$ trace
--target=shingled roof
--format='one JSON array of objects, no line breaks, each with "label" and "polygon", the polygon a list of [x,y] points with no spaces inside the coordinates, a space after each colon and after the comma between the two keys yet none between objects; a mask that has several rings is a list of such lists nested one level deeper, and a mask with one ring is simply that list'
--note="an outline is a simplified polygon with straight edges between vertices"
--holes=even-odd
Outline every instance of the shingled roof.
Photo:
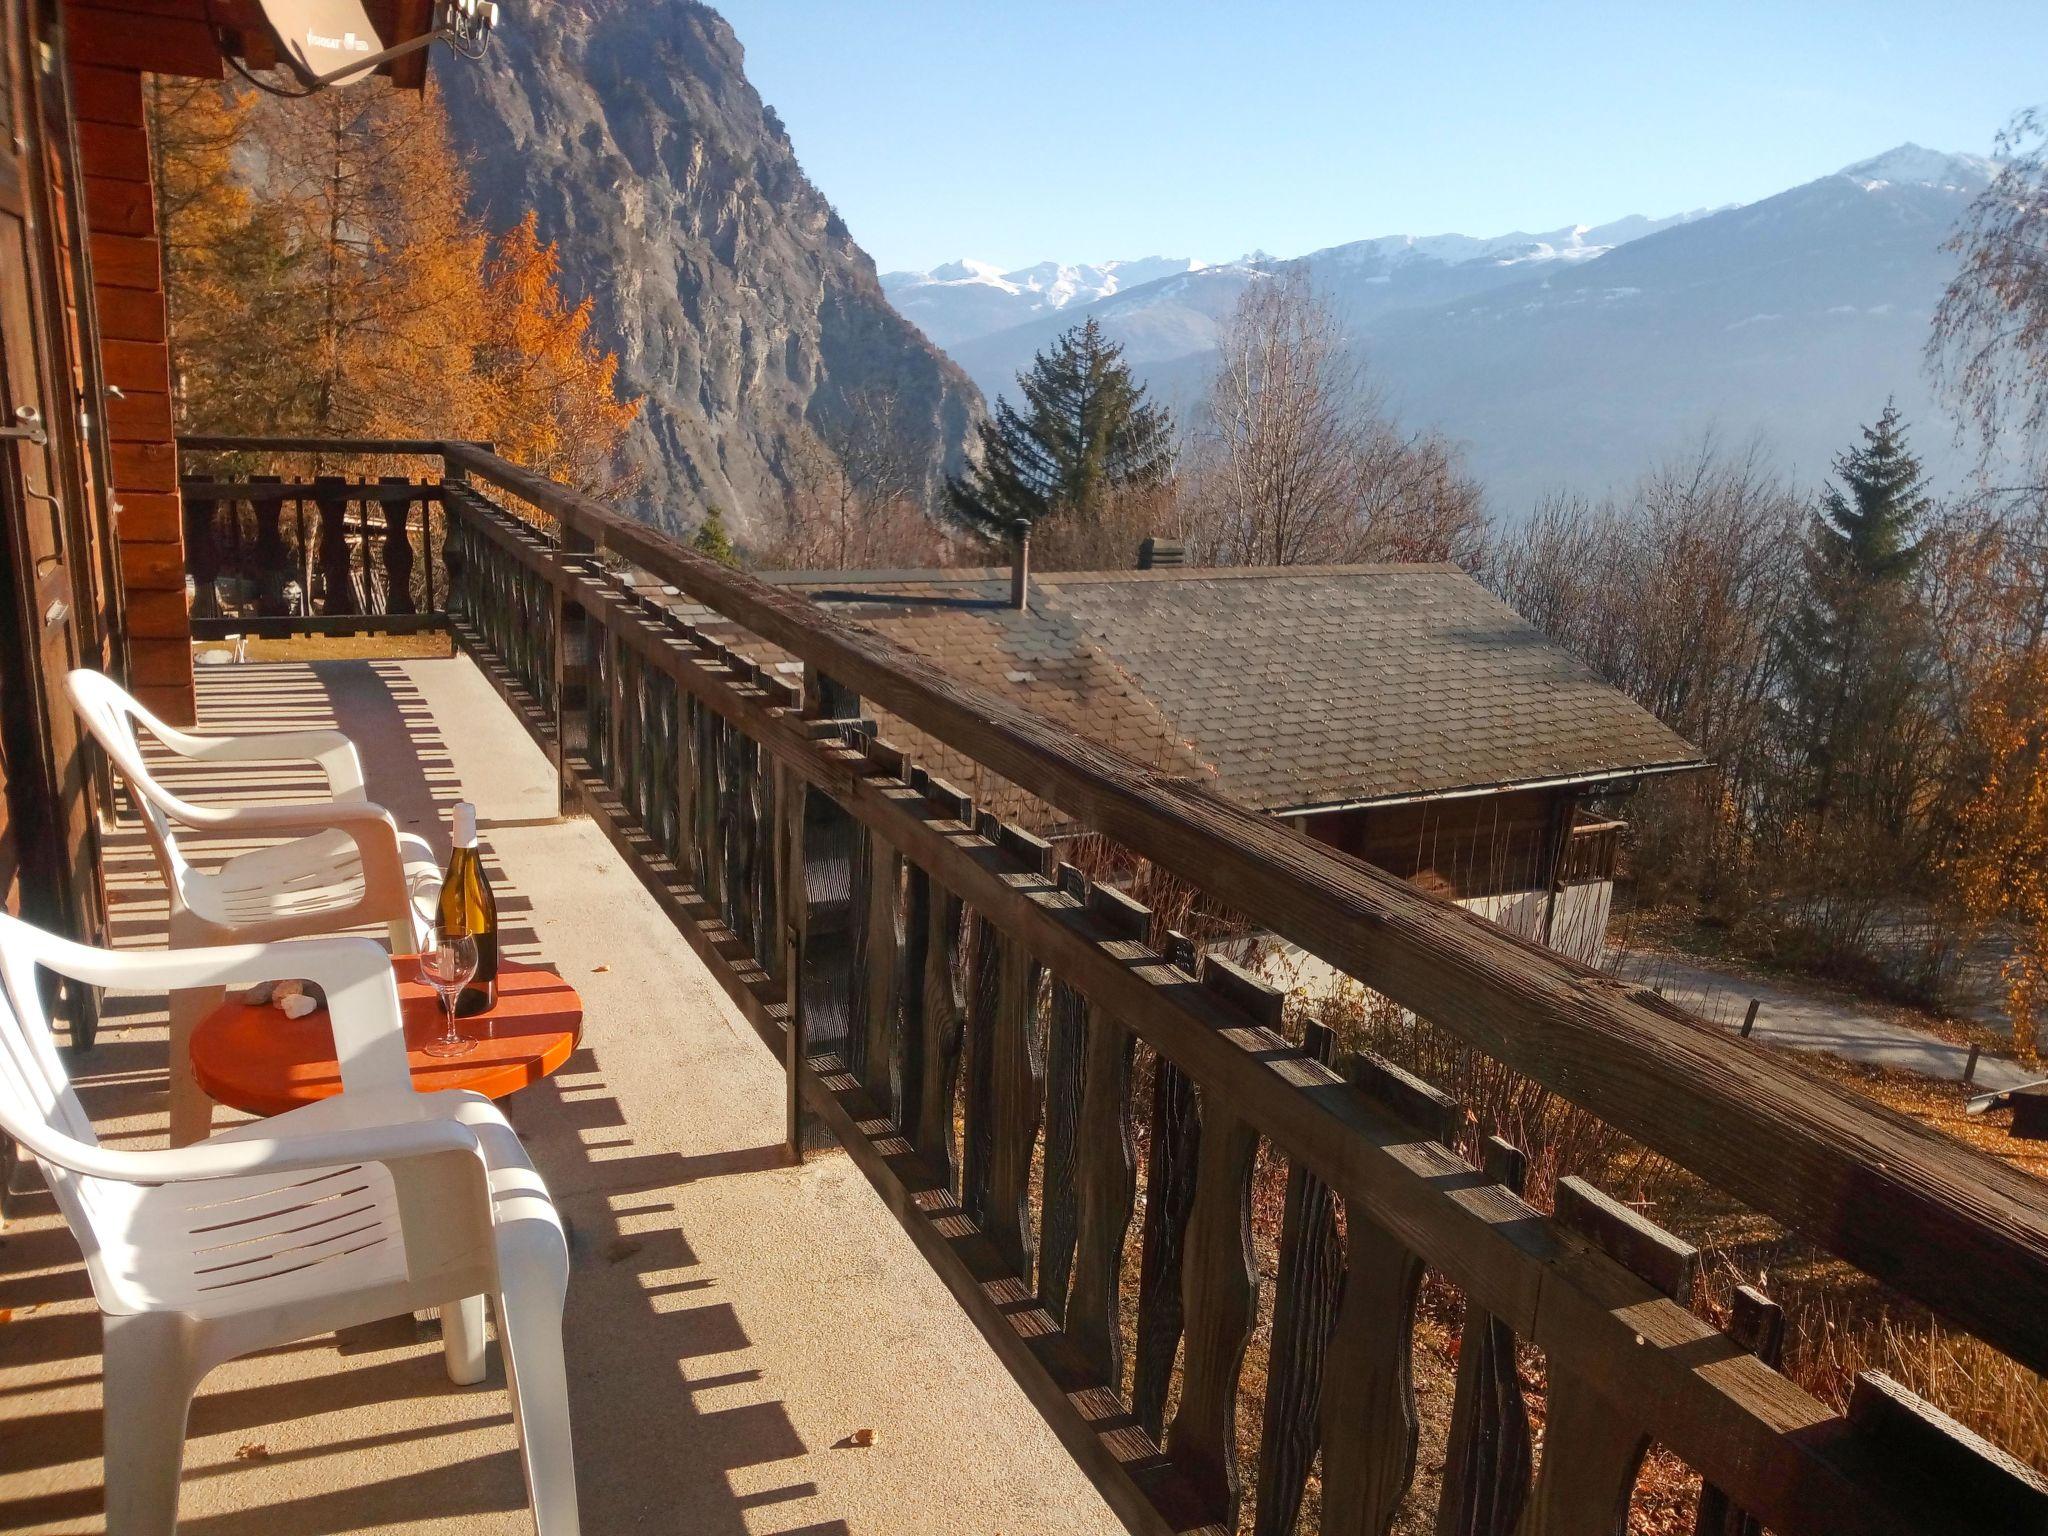
[{"label": "shingled roof", "polygon": [[[1700,765],[1698,750],[1556,647],[1471,578],[1450,564],[1046,573],[1033,579],[1026,610],[1011,608],[1007,570],[770,573],[766,579],[798,588],[842,617],[868,625],[950,671],[993,689],[1155,768],[1205,780],[1222,793],[1262,811],[1289,812],[1543,783],[1627,778]],[[971,780],[967,764],[899,726],[889,733],[941,776]]]}]

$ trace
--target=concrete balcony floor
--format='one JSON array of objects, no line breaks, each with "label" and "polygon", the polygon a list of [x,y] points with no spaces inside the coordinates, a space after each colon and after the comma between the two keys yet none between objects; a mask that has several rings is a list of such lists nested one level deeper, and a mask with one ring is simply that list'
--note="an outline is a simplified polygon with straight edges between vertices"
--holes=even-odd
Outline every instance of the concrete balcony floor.
[{"label": "concrete balcony floor", "polygon": [[[201,668],[202,728],[239,731],[336,724],[362,747],[373,797],[445,847],[446,807],[460,796],[478,803],[511,956],[553,964],[585,997],[584,1045],[559,1074],[509,1100],[509,1111],[574,1228],[567,1329],[584,1529],[594,1533],[1085,1533],[1120,1529],[849,1161],[833,1152],[787,1167],[780,1151],[782,1088],[779,1068],[589,821],[557,819],[550,768],[474,666],[463,659],[256,664]],[[210,1376],[194,1408],[186,1454],[181,1529],[199,1536],[291,1536],[361,1531],[530,1532],[497,1350],[486,1385],[465,1390],[446,1381],[434,1327],[406,1318],[232,1363]],[[75,1245],[44,1194],[18,1198],[0,1250],[0,1530],[101,1531],[99,1323]],[[159,999],[111,999],[98,1045],[73,1066],[102,1136],[126,1146],[162,1144],[164,1039]],[[163,901],[145,843],[126,825],[106,851],[120,943],[141,947],[163,943]],[[225,798],[313,798],[311,775],[259,766],[209,789]]]}]

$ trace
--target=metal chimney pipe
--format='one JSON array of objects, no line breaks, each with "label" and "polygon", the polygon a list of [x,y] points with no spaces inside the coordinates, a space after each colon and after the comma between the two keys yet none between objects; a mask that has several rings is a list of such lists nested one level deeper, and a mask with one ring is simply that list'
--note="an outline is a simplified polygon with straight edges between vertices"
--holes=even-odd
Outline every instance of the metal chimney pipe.
[{"label": "metal chimney pipe", "polygon": [[1012,561],[1010,607],[1023,611],[1028,605],[1030,570],[1030,521],[1018,518],[1011,524],[1012,544]]}]

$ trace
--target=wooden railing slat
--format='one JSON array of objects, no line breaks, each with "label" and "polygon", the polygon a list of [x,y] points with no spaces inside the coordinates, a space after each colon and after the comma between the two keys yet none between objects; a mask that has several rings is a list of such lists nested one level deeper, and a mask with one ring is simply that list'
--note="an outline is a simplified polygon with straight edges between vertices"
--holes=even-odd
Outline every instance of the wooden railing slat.
[{"label": "wooden railing slat", "polygon": [[[1462,1335],[1437,1524],[1437,1536],[1512,1536],[1527,1500],[1533,1467],[1529,1418],[1522,1390],[1513,1330],[1468,1295]],[[1482,1151],[1485,1176],[1518,1198],[1523,1192],[1528,1161],[1519,1149],[1493,1136]]]},{"label": "wooden railing slat", "polygon": [[[1090,1016],[1084,1039],[1085,1061],[1081,1102],[1076,1125],[1075,1170],[1076,1239],[1064,1319],[1066,1329],[1102,1379],[1120,1388],[1125,1374],[1120,1298],[1124,1256],[1136,1198],[1136,1157],[1131,1078],[1136,1040],[1111,1018]],[[1141,944],[1149,928],[1150,912],[1121,894],[1094,885],[1085,898],[1086,905],[1125,948]]]},{"label": "wooden railing slat", "polygon": [[1138,1307],[1131,1402],[1139,1421],[1155,1439],[1160,1437],[1173,1366],[1183,1330],[1182,1276],[1186,1230],[1194,1200],[1202,1130],[1193,1081],[1163,1053],[1155,1057],[1142,1231]]},{"label": "wooden railing slat", "polygon": [[[1325,1361],[1343,1276],[1343,1257],[1334,1194],[1300,1161],[1290,1161],[1277,1263],[1277,1272],[1253,1536],[1293,1536],[1309,1473],[1320,1443],[1320,1402]],[[1305,1029],[1304,1054],[1327,1066],[1335,1057],[1335,1034],[1326,1024],[1310,1023]]]},{"label": "wooden railing slat", "polygon": [[[1756,1288],[1740,1284],[1733,1294],[1728,1335],[1773,1369],[1780,1365],[1786,1325],[1782,1309]],[[1761,1523],[1752,1515],[1736,1506],[1718,1486],[1706,1481],[1702,1487],[1695,1525],[1696,1536],[1761,1536]]]},{"label": "wooden railing slat", "polygon": [[[1641,1415],[1619,1383],[1599,1381],[1564,1350],[1546,1349],[1547,1379],[1543,1448],[1519,1536],[1623,1536],[1632,1492],[1651,1441]],[[1558,1183],[1556,1219],[1681,1306],[1689,1301],[1696,1279],[1698,1252],[1580,1179],[1567,1177]]]},{"label": "wooden railing slat", "polygon": [[[1167,1451],[1225,1529],[1237,1528],[1240,1494],[1237,1436],[1240,1377],[1257,1312],[1258,1284],[1251,1229],[1252,1184],[1260,1141],[1256,1128],[1220,1104],[1205,1102],[1194,1198],[1188,1221],[1183,1277],[1183,1383],[1177,1410],[1166,1440]],[[1211,954],[1201,966],[1202,983],[1254,1027],[1278,1028],[1285,997],[1238,967]]]},{"label": "wooden railing slat", "polygon": [[1027,948],[1010,938],[999,935],[999,977],[990,1038],[991,1102],[992,1107],[988,1205],[984,1228],[1012,1269],[1029,1284],[1034,1277],[1036,1247],[1029,1208],[1033,1156],[1043,1113],[1044,1069],[1038,1038],[1037,1018],[1041,968]]},{"label": "wooden railing slat", "polygon": [[[1044,1141],[1038,1293],[1049,1314],[1063,1323],[1078,1229],[1078,1188],[1077,1163],[1080,1110],[1084,1095],[1089,1024],[1085,998],[1066,981],[1053,978],[1046,1032]],[[1059,868],[1060,887],[1077,900],[1086,900],[1086,880],[1070,865]]]},{"label": "wooden railing slat", "polygon": [[995,1032],[1001,992],[1002,947],[998,930],[978,909],[971,909],[968,921],[970,954],[966,1022],[964,1031],[961,1130],[961,1204],[971,1218],[985,1225],[989,1216],[991,1167],[993,1161],[995,1097]]},{"label": "wooden railing slat", "polygon": [[[1361,1208],[1346,1205],[1345,1272],[1327,1355],[1322,1401],[1323,1529],[1325,1536],[1380,1536],[1389,1530],[1414,1476],[1419,1430],[1413,1371],[1415,1311],[1425,1265],[1421,1256]],[[1458,1110],[1445,1096],[1368,1052],[1346,1057],[1342,1074],[1363,1096],[1437,1146],[1445,1145],[1454,1133]]]}]

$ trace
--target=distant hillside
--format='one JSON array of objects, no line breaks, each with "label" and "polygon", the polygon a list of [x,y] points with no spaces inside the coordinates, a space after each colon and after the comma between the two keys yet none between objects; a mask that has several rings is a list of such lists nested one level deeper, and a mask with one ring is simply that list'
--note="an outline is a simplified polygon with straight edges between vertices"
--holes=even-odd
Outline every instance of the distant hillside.
[{"label": "distant hillside", "polygon": [[[1393,405],[1410,425],[1437,425],[1465,444],[1497,514],[1514,517],[1553,487],[1600,493],[1709,427],[1737,441],[1761,431],[1780,465],[1804,484],[1818,482],[1836,454],[1893,394],[1915,427],[1913,441],[1938,476],[1960,476],[1965,466],[1921,365],[1929,318],[1955,263],[1940,247],[1993,169],[1988,161],[1905,146],[1751,205],[1660,219],[1482,240],[1462,236],[1377,238],[1313,253],[1302,260],[1335,303]],[[1057,331],[1094,314],[1164,398],[1185,409],[1199,398],[1219,332],[1242,290],[1277,265],[1260,261],[1199,268],[954,344],[948,349],[992,399]]]},{"label": "distant hillside", "polygon": [[621,355],[620,387],[648,398],[625,451],[642,478],[635,496],[640,514],[666,526],[691,526],[711,503],[743,529],[781,495],[793,439],[806,423],[828,423],[855,393],[877,384],[895,393],[935,476],[960,460],[980,404],[964,374],[887,304],[871,261],[799,166],[781,122],[745,79],[742,47],[719,14],[691,0],[560,0],[521,8],[478,67],[449,60],[435,69],[458,137],[472,157],[480,210],[496,230],[537,209],[542,237],[560,242],[565,290],[595,296],[597,334]]}]

